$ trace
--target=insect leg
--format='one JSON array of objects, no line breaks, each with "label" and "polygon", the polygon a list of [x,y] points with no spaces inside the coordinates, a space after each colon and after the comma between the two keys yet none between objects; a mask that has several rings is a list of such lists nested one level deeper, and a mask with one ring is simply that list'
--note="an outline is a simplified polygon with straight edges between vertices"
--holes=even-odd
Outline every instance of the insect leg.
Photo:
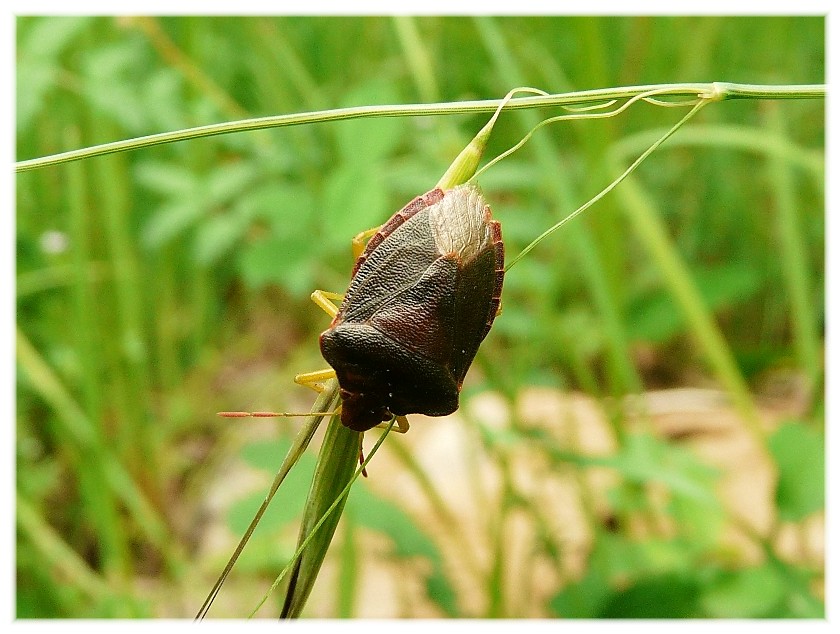
[{"label": "insect leg", "polygon": [[375,227],[359,233],[352,240],[352,251],[354,260],[359,258],[363,251],[369,238],[376,234],[379,231],[380,227]]},{"label": "insect leg", "polygon": [[[393,431],[399,433],[405,433],[409,430],[410,426],[408,420],[405,416],[396,416],[396,423],[392,430]],[[375,426],[378,428],[387,428],[391,421],[385,421]]]},{"label": "insect leg", "polygon": [[303,386],[309,387],[317,392],[323,392],[325,388],[323,382],[336,377],[335,371],[331,369],[327,369],[299,374],[294,377],[295,384],[296,383]]},{"label": "insect leg", "polygon": [[323,310],[331,317],[335,317],[339,310],[331,300],[335,300],[342,301],[344,297],[343,295],[326,291],[316,290],[310,295],[311,300]]}]

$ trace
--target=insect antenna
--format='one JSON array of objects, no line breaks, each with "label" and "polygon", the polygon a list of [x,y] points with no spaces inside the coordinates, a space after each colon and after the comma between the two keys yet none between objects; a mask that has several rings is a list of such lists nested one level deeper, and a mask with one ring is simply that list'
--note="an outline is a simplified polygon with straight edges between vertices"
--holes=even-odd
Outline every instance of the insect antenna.
[{"label": "insect antenna", "polygon": [[227,418],[243,418],[247,417],[260,418],[287,417],[326,416],[331,416],[338,412],[307,412],[299,413],[281,412],[259,411],[252,412],[242,411],[224,411],[217,412],[217,416]]}]

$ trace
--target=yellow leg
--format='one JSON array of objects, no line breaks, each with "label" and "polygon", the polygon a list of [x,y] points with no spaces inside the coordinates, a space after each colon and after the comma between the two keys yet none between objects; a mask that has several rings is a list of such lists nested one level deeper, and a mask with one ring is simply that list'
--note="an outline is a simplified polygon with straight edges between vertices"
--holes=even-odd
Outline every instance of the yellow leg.
[{"label": "yellow leg", "polygon": [[[394,432],[401,433],[406,433],[409,429],[410,426],[408,420],[405,416],[396,416],[396,423],[393,429]],[[384,429],[388,427],[390,421],[386,421],[377,425],[375,428],[382,428]]]},{"label": "yellow leg", "polygon": [[357,234],[352,240],[352,249],[354,260],[358,258],[364,250],[366,244],[370,237],[371,237],[379,231],[380,227],[375,227]]},{"label": "yellow leg", "polygon": [[326,291],[316,290],[310,295],[311,300],[323,310],[332,318],[337,314],[339,309],[336,307],[332,300],[342,301],[344,297],[343,295]]},{"label": "yellow leg", "polygon": [[331,369],[326,369],[324,370],[316,371],[299,374],[294,377],[295,383],[307,387],[309,387],[319,393],[323,392],[325,387],[322,383],[336,377],[335,371]]}]

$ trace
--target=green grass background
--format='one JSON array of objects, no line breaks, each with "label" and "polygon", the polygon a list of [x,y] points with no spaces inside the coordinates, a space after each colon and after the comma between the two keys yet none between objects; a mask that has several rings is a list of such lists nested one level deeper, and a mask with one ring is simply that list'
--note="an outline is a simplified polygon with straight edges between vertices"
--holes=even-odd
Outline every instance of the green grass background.
[{"label": "green grass background", "polygon": [[[290,384],[294,373],[323,367],[316,344],[326,318],[307,299],[312,288],[342,291],[351,267],[349,239],[432,187],[453,158],[486,120],[486,115],[359,120],[235,134],[71,163],[16,175],[17,416],[16,421],[16,607],[18,618],[192,616],[228,554],[226,545],[210,555],[200,542],[207,496],[232,459],[244,460],[268,479],[288,440],[246,443],[242,426],[215,418],[218,409],[307,409],[309,396]],[[504,310],[480,352],[463,398],[493,389],[511,402],[529,385],[603,398],[621,448],[611,467],[623,476],[614,499],[618,520],[653,509],[645,485],[665,473],[688,479],[715,500],[714,485],[701,460],[671,440],[627,433],[618,396],[681,386],[712,386],[728,391],[744,424],[773,460],[778,476],[773,530],[755,538],[764,555],[748,564],[695,533],[716,530],[710,513],[673,513],[676,534],[640,537],[623,520],[611,527],[592,520],[593,547],[585,575],[566,580],[541,610],[548,617],[821,617],[823,565],[779,555],[773,541],[782,524],[797,530],[823,510],[824,102],[744,100],[711,105],[650,158],[627,183],[532,252],[505,278]],[[113,140],[227,120],[346,106],[498,98],[519,84],[556,92],[625,85],[709,81],[781,84],[824,83],[825,20],[818,17],[421,17],[197,17],[155,18],[21,17],[17,19],[16,156],[21,160]],[[503,228],[508,254],[515,254],[536,235],[596,194],[682,113],[641,103],[615,119],[556,124],[539,131],[527,146],[483,175],[480,183]],[[504,596],[505,545],[501,537],[478,588],[484,608],[467,608],[439,547],[400,507],[363,486],[351,497],[335,563],[341,582],[319,591],[336,593],[334,616],[366,616],[355,605],[355,582],[366,562],[354,545],[355,526],[389,536],[395,557],[427,560],[425,595],[441,616],[525,616]],[[248,590],[222,612],[247,615],[289,555],[309,476],[304,464],[279,510],[269,519],[230,585]],[[473,419],[480,449],[503,465],[509,444],[530,443],[560,465],[585,471],[593,466],[560,445],[512,426],[512,437],[501,440]],[[761,427],[756,402],[773,381],[798,388],[798,413],[773,430]],[[503,113],[487,151],[490,157],[514,144],[533,124],[557,111]],[[241,531],[259,501],[243,496],[225,515],[232,532]],[[542,512],[513,493],[495,512],[500,526],[511,512]],[[562,546],[549,533],[539,551],[563,560]]]}]

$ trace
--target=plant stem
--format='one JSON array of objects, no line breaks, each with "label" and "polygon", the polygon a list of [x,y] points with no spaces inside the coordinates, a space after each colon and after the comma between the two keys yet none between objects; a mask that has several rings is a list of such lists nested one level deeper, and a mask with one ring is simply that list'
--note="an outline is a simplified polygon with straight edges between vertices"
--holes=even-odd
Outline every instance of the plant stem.
[{"label": "plant stem", "polygon": [[[118,141],[17,162],[14,169],[17,173],[77,160],[174,142],[244,131],[365,117],[394,117],[459,114],[494,111],[503,101],[496,99],[426,104],[385,105],[352,107],[248,119],[212,124]],[[649,85],[580,91],[544,96],[523,97],[509,100],[505,108],[516,109],[583,104],[630,98],[655,90],[659,96],[686,97],[703,96],[718,100],[749,98],[754,99],[784,99],[825,98],[826,85],[762,85],[716,82]]]}]

